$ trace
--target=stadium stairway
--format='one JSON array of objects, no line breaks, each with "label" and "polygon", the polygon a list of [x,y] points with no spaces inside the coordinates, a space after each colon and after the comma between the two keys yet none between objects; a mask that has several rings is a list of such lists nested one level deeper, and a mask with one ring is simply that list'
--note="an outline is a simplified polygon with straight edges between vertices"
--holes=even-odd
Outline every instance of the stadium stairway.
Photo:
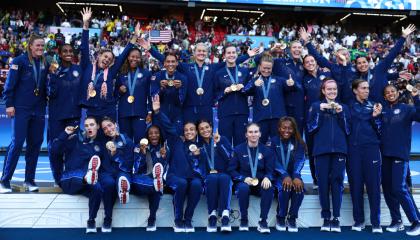
[{"label": "stadium stairway", "polygon": [[[1,195],[0,200],[0,228],[85,228],[88,216],[88,199],[83,196],[72,196],[61,193],[15,193]],[[147,223],[147,219],[149,212],[147,198],[130,195],[130,202],[124,206],[117,202],[114,207],[113,222],[113,227],[145,227]],[[317,194],[306,194],[301,208],[299,213],[298,224],[301,227],[316,227],[321,225],[319,200]],[[173,224],[173,217],[172,196],[166,193],[162,198],[159,209],[157,213],[157,227],[171,227]],[[340,219],[342,226],[350,226],[353,224],[352,215],[352,207],[350,195],[347,192],[343,197],[343,201]],[[194,226],[199,227],[205,227],[207,224],[207,208],[205,196],[203,196],[195,211],[193,222]],[[259,209],[260,203],[258,197],[251,197],[249,213],[250,226],[256,226],[259,219]],[[233,226],[238,226],[239,220],[239,208],[237,199],[234,195],[231,202],[232,214],[232,222]],[[382,196],[381,211],[381,225],[388,225],[390,220],[390,215]],[[275,199],[272,205],[269,216],[269,225],[274,227],[277,203]],[[365,196],[365,213],[367,225],[369,223],[369,207],[367,196]],[[102,205],[97,218],[97,226],[101,226],[104,215]],[[415,194],[414,198],[418,206],[420,206],[420,194]],[[404,222],[408,225],[408,221],[403,213]]]}]

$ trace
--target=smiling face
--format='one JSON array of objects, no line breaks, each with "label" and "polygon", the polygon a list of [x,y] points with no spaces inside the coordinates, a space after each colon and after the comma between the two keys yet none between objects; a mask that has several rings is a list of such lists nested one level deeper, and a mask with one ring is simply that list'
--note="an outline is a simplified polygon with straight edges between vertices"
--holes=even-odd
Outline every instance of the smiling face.
[{"label": "smiling face", "polygon": [[196,126],[192,123],[188,123],[184,125],[184,136],[187,141],[193,141],[195,140],[197,135],[197,131]]},{"label": "smiling face", "polygon": [[293,126],[291,121],[287,120],[286,120],[282,122],[278,128],[279,135],[280,135],[282,139],[286,140],[290,139],[294,132]]},{"label": "smiling face", "polygon": [[368,82],[364,81],[360,83],[359,83],[357,88],[355,89],[353,89],[353,91],[357,99],[362,101],[368,99],[369,95],[369,86]]},{"label": "smiling face", "polygon": [[106,136],[113,138],[118,134],[116,127],[116,124],[110,121],[106,120],[104,121],[102,121],[101,126],[103,131]]},{"label": "smiling face", "polygon": [[43,39],[37,39],[33,41],[32,44],[29,45],[30,51],[31,49],[31,54],[33,57],[37,57],[37,58],[42,56],[43,54],[45,43]]},{"label": "smiling face", "polygon": [[200,43],[196,45],[194,53],[194,56],[196,60],[202,62],[206,59],[208,52],[207,47],[203,44],[201,43],[200,45]]},{"label": "smiling face", "polygon": [[310,73],[315,71],[317,67],[317,63],[314,57],[312,56],[306,56],[304,59],[303,65],[305,69],[309,72],[310,72]]},{"label": "smiling face", "polygon": [[68,62],[69,64],[72,60],[74,56],[74,52],[72,46],[68,45],[64,45],[61,49],[60,53],[60,57],[63,62]]},{"label": "smiling face", "polygon": [[106,51],[106,52],[101,53],[98,58],[98,66],[103,69],[107,68],[113,64],[114,59],[114,55],[110,51]]},{"label": "smiling face", "polygon": [[127,60],[129,64],[130,69],[134,69],[138,67],[140,63],[141,59],[140,52],[139,50],[132,50],[129,54],[127,58]]},{"label": "smiling face", "polygon": [[359,57],[356,61],[356,69],[361,73],[366,73],[369,69],[369,64],[366,58],[364,57]]},{"label": "smiling face", "polygon": [[165,58],[164,65],[164,66],[169,74],[173,74],[175,71],[178,65],[178,62],[175,56],[171,55],[169,55]]},{"label": "smiling face", "polygon": [[384,91],[384,96],[385,100],[391,103],[392,104],[397,102],[399,97],[399,93],[395,87],[390,85],[391,86],[387,86]]},{"label": "smiling face", "polygon": [[261,136],[260,128],[257,125],[253,124],[249,126],[248,127],[246,131],[246,137],[248,142],[252,144],[258,144],[259,139]]},{"label": "smiling face", "polygon": [[236,49],[236,47],[232,46],[225,48],[225,56],[226,62],[231,64],[235,64],[238,56]]},{"label": "smiling face", "polygon": [[201,122],[198,126],[198,130],[201,137],[205,139],[209,139],[211,137],[212,133],[212,128],[208,122]]},{"label": "smiling face", "polygon": [[327,81],[329,82],[325,83],[323,88],[322,91],[323,94],[327,100],[334,101],[336,99],[337,95],[337,85],[335,81]]},{"label": "smiling face", "polygon": [[150,128],[148,132],[148,139],[152,145],[156,145],[155,146],[159,144],[160,136],[160,131],[158,127],[154,126],[150,127]]},{"label": "smiling face", "polygon": [[260,63],[259,70],[262,76],[267,77],[269,77],[271,74],[272,72],[273,64],[274,63],[270,62],[263,61]]},{"label": "smiling face", "polygon": [[293,42],[290,47],[290,51],[293,59],[299,59],[301,57],[302,51],[302,44],[299,42]]},{"label": "smiling face", "polygon": [[84,127],[86,132],[86,136],[89,138],[95,138],[97,135],[97,131],[98,133],[99,126],[95,120],[91,118],[87,118],[84,122]]}]

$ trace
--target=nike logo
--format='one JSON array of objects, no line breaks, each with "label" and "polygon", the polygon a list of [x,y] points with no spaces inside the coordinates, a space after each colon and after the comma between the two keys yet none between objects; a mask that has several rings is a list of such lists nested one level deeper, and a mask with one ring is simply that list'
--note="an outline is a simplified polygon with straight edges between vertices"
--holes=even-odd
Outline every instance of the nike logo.
[{"label": "nike logo", "polygon": [[403,161],[393,161],[396,163],[401,163]]},{"label": "nike logo", "polygon": [[376,161],[372,161],[373,164],[377,163],[378,161],[377,159]]},{"label": "nike logo", "polygon": [[339,162],[344,161],[344,158],[339,158]]}]

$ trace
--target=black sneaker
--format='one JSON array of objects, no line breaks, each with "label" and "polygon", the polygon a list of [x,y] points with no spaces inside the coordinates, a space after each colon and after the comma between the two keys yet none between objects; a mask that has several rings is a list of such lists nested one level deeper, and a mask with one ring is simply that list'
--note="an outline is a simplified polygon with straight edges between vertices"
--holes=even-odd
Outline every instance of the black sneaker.
[{"label": "black sneaker", "polygon": [[296,222],[296,218],[292,217],[289,217],[287,221],[287,224],[288,232],[298,232],[298,228]]},{"label": "black sneaker", "polygon": [[257,230],[261,233],[270,233],[270,228],[269,228],[266,220],[264,219],[263,219],[259,221],[258,224]]},{"label": "black sneaker", "polygon": [[229,216],[225,215],[223,217],[222,215],[221,224],[221,231],[224,232],[231,232],[232,230],[230,223],[230,219]]},{"label": "black sneaker", "polygon": [[95,220],[88,220],[87,223],[86,233],[88,234],[89,233],[96,233],[97,231],[96,224]]},{"label": "black sneaker", "polygon": [[241,219],[239,229],[239,231],[249,231],[248,220],[249,219]]},{"label": "black sneaker", "polygon": [[106,217],[104,220],[101,230],[104,233],[108,233],[112,232],[112,219]]},{"label": "black sneaker", "polygon": [[207,232],[217,232],[217,216],[215,215],[210,215],[208,219],[208,221]]},{"label": "black sneaker", "polygon": [[322,225],[320,230],[323,231],[325,231],[330,232],[331,230],[331,221],[328,219],[324,219],[323,225]]},{"label": "black sneaker", "polygon": [[340,223],[338,218],[334,218],[331,222],[330,227],[331,225],[330,231],[333,232],[341,232],[341,230]]},{"label": "black sneaker", "polygon": [[185,226],[182,220],[175,220],[174,227],[173,225],[174,232],[178,233],[179,232],[185,232]]},{"label": "black sneaker", "polygon": [[192,224],[191,220],[185,220],[185,225],[184,223],[185,227],[185,231],[186,233],[190,233],[195,232],[195,229],[192,225]]},{"label": "black sneaker", "polygon": [[276,229],[279,231],[286,231],[286,222],[285,217],[277,217],[276,224]]},{"label": "black sneaker", "polygon": [[6,181],[4,181],[0,183],[0,194],[6,193],[10,193],[12,192],[12,188],[11,187],[10,182]]},{"label": "black sneaker", "polygon": [[397,220],[399,221],[392,221],[390,225],[387,228],[386,226],[386,231],[390,232],[394,232],[403,231],[405,228],[401,220]]},{"label": "black sneaker", "polygon": [[146,231],[156,231],[156,219],[154,218],[150,218],[149,216],[148,221],[148,223],[146,229]]},{"label": "black sneaker", "polygon": [[407,235],[412,236],[416,236],[420,235],[420,222],[418,221],[414,222],[413,222],[409,229],[406,232]]}]

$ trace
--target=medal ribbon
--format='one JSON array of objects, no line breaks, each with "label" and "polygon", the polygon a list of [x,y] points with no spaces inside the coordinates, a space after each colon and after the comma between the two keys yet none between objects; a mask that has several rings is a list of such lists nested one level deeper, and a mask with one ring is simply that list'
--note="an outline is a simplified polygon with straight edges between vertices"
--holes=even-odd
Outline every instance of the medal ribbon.
[{"label": "medal ribbon", "polygon": [[194,64],[194,68],[197,81],[198,87],[198,88],[202,88],[203,83],[205,74],[206,69],[205,71],[205,69],[206,65],[203,65],[203,69],[201,71],[201,78],[198,70],[197,64]]},{"label": "medal ribbon", "polygon": [[134,96],[134,92],[137,80],[137,77],[139,73],[139,68],[137,68],[134,74],[134,79],[131,78],[131,72],[128,72],[128,87],[130,96]]},{"label": "medal ribbon", "polygon": [[237,84],[239,82],[238,79],[238,69],[236,65],[235,68],[235,77],[234,79],[228,67],[226,65],[226,70],[229,76],[229,77],[233,84]]},{"label": "medal ribbon", "polygon": [[248,156],[251,172],[251,174],[252,178],[256,178],[257,169],[258,165],[258,161],[259,149],[257,145],[256,149],[256,153],[254,158],[251,157],[251,152],[249,146],[247,146]]},{"label": "medal ribbon", "polygon": [[204,151],[206,155],[207,159],[210,169],[210,170],[214,170],[214,141],[212,137],[210,141],[210,146],[211,152],[210,157],[209,157],[205,144],[204,147]]},{"label": "medal ribbon", "polygon": [[281,158],[283,159],[281,159],[283,166],[287,172],[288,164],[290,159],[291,147],[291,142],[289,141],[288,143],[286,159],[285,157],[283,143],[281,142],[280,141]]},{"label": "medal ribbon", "polygon": [[262,86],[262,88],[264,99],[268,99],[269,92],[271,87],[271,75],[268,80],[267,88],[264,81],[262,85],[261,88]]}]

